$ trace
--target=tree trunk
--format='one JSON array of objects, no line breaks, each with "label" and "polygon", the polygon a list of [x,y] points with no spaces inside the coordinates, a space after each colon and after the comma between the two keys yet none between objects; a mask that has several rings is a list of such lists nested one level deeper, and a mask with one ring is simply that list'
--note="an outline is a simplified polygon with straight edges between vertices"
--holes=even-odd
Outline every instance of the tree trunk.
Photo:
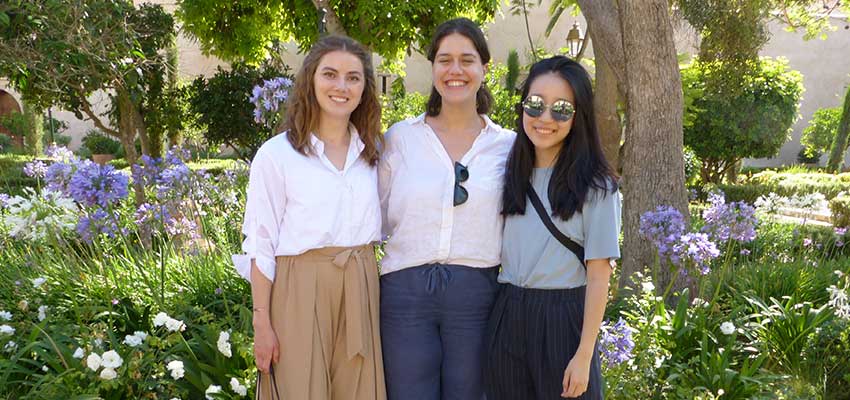
[{"label": "tree trunk", "polygon": [[[596,70],[596,84],[594,96],[594,109],[596,122],[598,127],[605,156],[610,165],[618,171],[621,171],[620,159],[619,155],[622,136],[622,127],[618,109],[618,99],[620,98],[615,75],[602,54],[596,54],[595,60]],[[589,26],[589,30],[593,28]]]},{"label": "tree trunk", "polygon": [[623,41],[623,33],[621,28],[620,13],[617,4],[617,0],[576,0],[588,23],[589,29],[593,29],[594,53],[596,57],[602,56],[610,66],[621,93],[626,93],[625,86],[626,79],[625,74],[626,59],[624,54]]},{"label": "tree trunk", "polygon": [[313,0],[314,6],[321,12],[322,7],[326,10],[325,19],[325,26],[328,34],[333,34],[346,35],[347,33],[340,20],[327,0]]},{"label": "tree trunk", "polygon": [[[135,107],[127,91],[122,88],[117,88],[117,98],[119,110],[119,126],[120,140],[125,151],[125,158],[129,165],[135,165],[138,160],[134,142],[137,130],[135,121],[136,116]],[[135,195],[136,207],[140,206],[145,203],[145,199],[144,188],[141,183],[133,179],[133,184]]]},{"label": "tree trunk", "polygon": [[850,87],[847,88],[843,103],[843,109],[837,132],[832,144],[827,164],[827,168],[833,172],[838,172],[843,168],[845,155],[847,149],[848,137],[850,134]]},{"label": "tree trunk", "polygon": [[[685,185],[683,150],[683,94],[667,1],[663,0],[619,1],[619,11],[624,59],[627,105],[627,140],[625,144],[623,164],[624,213],[623,218],[624,236],[621,284],[628,282],[632,274],[654,264],[655,249],[639,235],[639,219],[641,214],[653,210],[659,205],[672,205],[688,219],[687,196]],[[685,281],[666,268],[658,271],[659,282],[655,286],[662,291],[670,281],[676,280],[675,289],[685,288]]]},{"label": "tree trunk", "polygon": [[32,103],[27,102],[23,102],[23,115],[26,120],[26,131],[24,137],[24,143],[26,151],[29,154],[36,157],[41,155],[43,150],[42,138],[43,136],[43,110]]}]

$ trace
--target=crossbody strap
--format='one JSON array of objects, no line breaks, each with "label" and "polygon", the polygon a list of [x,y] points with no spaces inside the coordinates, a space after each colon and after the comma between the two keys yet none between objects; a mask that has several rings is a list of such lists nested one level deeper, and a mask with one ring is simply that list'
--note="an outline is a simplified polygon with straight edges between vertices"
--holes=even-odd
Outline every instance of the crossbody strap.
[{"label": "crossbody strap", "polygon": [[[272,400],[280,400],[282,399],[278,391],[274,369],[273,364],[272,366],[270,362],[270,375],[272,382],[271,386]],[[261,389],[261,378],[263,374],[262,372],[258,371],[257,381],[256,394],[255,398],[259,400],[259,396]]]},{"label": "crossbody strap", "polygon": [[564,246],[575,254],[582,265],[586,268],[584,257],[584,248],[561,232],[554,224],[545,209],[540,199],[530,183],[528,186],[527,194],[533,206],[543,223],[554,237]]}]

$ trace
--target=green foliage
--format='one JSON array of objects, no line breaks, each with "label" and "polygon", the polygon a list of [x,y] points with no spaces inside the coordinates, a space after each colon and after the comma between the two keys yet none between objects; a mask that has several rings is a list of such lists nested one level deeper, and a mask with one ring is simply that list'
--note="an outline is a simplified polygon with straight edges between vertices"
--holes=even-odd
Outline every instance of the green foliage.
[{"label": "green foliage", "polygon": [[382,96],[382,103],[383,105],[381,114],[382,124],[382,130],[385,131],[395,123],[417,116],[425,112],[428,97],[417,92],[411,92],[409,93],[402,93],[389,96]]},{"label": "green foliage", "polygon": [[12,144],[13,146],[12,140],[10,137],[3,133],[0,133],[0,154],[8,152],[12,150]]},{"label": "green foliage", "polygon": [[744,158],[760,158],[774,156],[788,139],[792,124],[798,117],[798,105],[803,90],[801,74],[788,68],[786,61],[763,58],[758,61],[748,63],[748,68],[742,76],[740,68],[729,70],[723,62],[695,62],[682,70],[683,86],[688,90],[699,89],[699,97],[694,99],[692,108],[685,111],[692,113],[693,123],[684,129],[684,142],[699,156],[703,163],[702,179],[706,182],[719,183],[728,169]]},{"label": "green foliage", "polygon": [[694,28],[700,32],[701,39],[700,46],[700,59],[705,60],[723,60],[728,63],[738,63],[757,59],[759,50],[766,44],[769,38],[767,23],[772,9],[770,0],[737,1],[733,0],[679,0],[678,3],[684,17]]},{"label": "green foliage", "polygon": [[13,136],[20,137],[25,137],[27,132],[29,129],[29,122],[26,116],[23,113],[13,112],[4,116],[0,116],[0,126],[8,130]]},{"label": "green foliage", "polygon": [[814,113],[808,125],[804,130],[801,138],[801,142],[805,155],[809,157],[818,156],[828,151],[835,137],[841,116],[841,108],[837,107],[819,109]]},{"label": "green foliage", "polygon": [[809,382],[818,383],[823,393],[824,400],[835,400],[844,399],[850,391],[850,365],[847,361],[850,357],[850,322],[844,319],[836,318],[821,326],[806,338],[806,346],[802,349],[803,370]]},{"label": "green foliage", "polygon": [[694,185],[698,179],[701,168],[701,163],[699,159],[694,152],[689,147],[685,146],[683,149],[684,164],[685,172],[685,180],[686,184],[690,185]]},{"label": "green foliage", "polygon": [[[183,23],[183,29],[198,39],[204,52],[232,61],[243,61],[256,64],[279,51],[279,44],[292,40],[296,41],[302,51],[308,49],[319,37],[318,25],[319,13],[314,2],[288,0],[271,2],[260,0],[248,0],[236,2],[223,2],[216,0],[184,0],[179,3],[177,16]],[[359,41],[388,61],[388,65],[395,65],[402,60],[410,47],[422,53],[431,38],[433,31],[440,22],[459,16],[465,16],[481,22],[491,19],[500,6],[499,0],[423,0],[412,2],[392,2],[373,0],[352,2],[338,0],[328,2],[330,10],[340,23],[343,33]]]},{"label": "green foliage", "polygon": [[837,171],[842,168],[850,134],[850,86],[848,86],[844,98],[841,116],[837,132],[830,149],[830,153],[827,164],[827,168],[831,171]]},{"label": "green foliage", "polygon": [[291,77],[287,68],[280,70],[267,65],[259,68],[242,63],[238,63],[231,66],[229,71],[219,67],[215,75],[207,79],[200,77],[193,80],[189,102],[192,112],[196,115],[198,124],[206,129],[204,137],[209,145],[215,147],[224,144],[234,148],[243,160],[249,161],[263,143],[277,133],[261,124],[256,123],[253,116],[254,107],[248,100],[254,86],[266,79],[282,76]]},{"label": "green foliage", "polygon": [[850,196],[845,193],[842,193],[829,201],[829,206],[832,217],[832,222],[833,226],[846,227],[850,226]]},{"label": "green foliage", "polygon": [[516,105],[521,101],[519,93],[515,90],[507,89],[504,83],[509,71],[508,67],[502,64],[492,63],[485,79],[485,83],[490,90],[494,99],[494,103],[489,115],[492,121],[501,126],[508,129],[515,130],[517,121]]},{"label": "green foliage", "polygon": [[82,140],[82,145],[92,154],[109,154],[113,155],[117,154],[122,145],[119,142],[107,136],[96,130],[90,130]]},{"label": "green foliage", "polygon": [[520,72],[519,57],[516,49],[510,49],[506,62],[507,72],[505,76],[505,89],[511,91],[517,91],[519,74]]},{"label": "green foliage", "polygon": [[24,139],[24,145],[28,154],[35,156],[41,155],[43,148],[42,142],[44,130],[43,127],[43,116],[39,108],[29,103],[24,102],[23,114],[27,121],[27,130]]}]

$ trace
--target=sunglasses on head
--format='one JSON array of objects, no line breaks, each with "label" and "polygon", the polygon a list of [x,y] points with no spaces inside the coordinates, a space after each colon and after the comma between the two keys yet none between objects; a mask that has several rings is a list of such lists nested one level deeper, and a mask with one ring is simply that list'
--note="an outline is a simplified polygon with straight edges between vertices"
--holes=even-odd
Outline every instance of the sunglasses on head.
[{"label": "sunglasses on head", "polygon": [[562,99],[556,101],[550,105],[546,105],[542,97],[535,95],[530,95],[522,103],[522,107],[525,113],[531,117],[535,118],[539,117],[544,113],[546,109],[549,109],[553,119],[560,122],[565,122],[570,120],[573,116],[575,112],[574,106],[566,100]]},{"label": "sunglasses on head", "polygon": [[455,180],[453,205],[456,206],[463,204],[467,201],[469,196],[468,191],[460,184],[468,180],[469,174],[467,167],[462,164],[456,161],[454,164]]}]

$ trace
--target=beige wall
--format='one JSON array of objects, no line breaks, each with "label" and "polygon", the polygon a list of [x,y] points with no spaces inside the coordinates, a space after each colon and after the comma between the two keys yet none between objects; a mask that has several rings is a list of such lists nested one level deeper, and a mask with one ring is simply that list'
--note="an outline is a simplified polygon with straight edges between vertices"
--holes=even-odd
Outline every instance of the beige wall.
[{"label": "beige wall", "polygon": [[[772,38],[761,53],[767,56],[783,56],[789,59],[790,66],[804,74],[805,93],[800,110],[802,117],[794,126],[791,140],[783,147],[779,156],[773,159],[747,160],[748,165],[769,166],[795,163],[801,134],[815,110],[819,108],[839,105],[845,88],[850,81],[850,30],[845,28],[841,18],[833,18],[832,23],[840,26],[837,31],[829,33],[826,40],[803,41],[801,33],[786,32],[779,24],[771,24]],[[520,56],[521,65],[530,63],[529,47],[524,18],[520,15],[511,15],[507,6],[503,6],[492,22],[484,26],[494,62],[504,63],[510,50],[515,48]],[[529,9],[529,21],[532,39],[536,46],[543,46],[552,53],[565,46],[565,38],[573,23],[578,21],[584,31],[586,24],[582,16],[574,17],[565,12],[548,39],[543,36],[548,19],[548,8],[551,0],[545,0],[541,6]],[[182,34],[178,36],[179,62],[178,68],[182,76],[188,79],[201,75],[212,75],[218,66],[226,67],[228,63],[203,55],[197,42]],[[406,58],[405,86],[410,90],[426,93],[430,90],[431,71],[429,62],[419,53]],[[677,51],[681,53],[694,53],[698,42],[697,34],[684,23],[675,23]],[[54,109],[54,115],[69,122],[70,126],[68,133],[74,137],[72,148],[79,146],[79,140],[94,124],[76,119],[72,113]],[[283,58],[285,63],[296,69],[304,59],[294,44],[288,44]],[[93,99],[101,111],[106,109],[108,98],[100,94]],[[153,0],[172,12],[176,6],[174,0]],[[592,44],[586,52],[587,57],[593,57]],[[376,65],[380,63],[380,57],[375,56]],[[4,82],[0,82],[0,88],[5,88]]]}]

